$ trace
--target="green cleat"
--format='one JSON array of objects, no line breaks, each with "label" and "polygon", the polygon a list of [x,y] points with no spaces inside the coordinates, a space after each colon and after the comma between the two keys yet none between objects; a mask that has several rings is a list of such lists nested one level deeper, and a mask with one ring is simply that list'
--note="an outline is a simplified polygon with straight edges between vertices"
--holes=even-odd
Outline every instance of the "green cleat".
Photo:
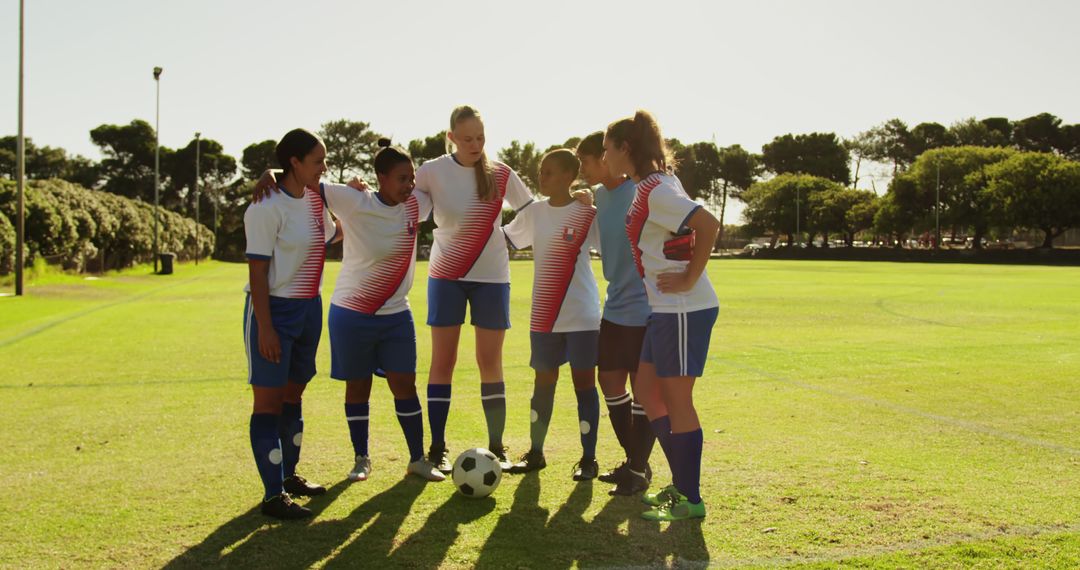
[{"label": "green cleat", "polygon": [[658,507],[664,505],[674,496],[679,495],[677,488],[673,485],[669,485],[654,493],[644,493],[641,499],[643,503],[651,507]]},{"label": "green cleat", "polygon": [[653,521],[673,521],[697,518],[704,518],[706,514],[705,506],[703,501],[696,504],[692,503],[684,496],[675,491],[674,496],[669,499],[667,503],[653,508],[641,514],[642,518]]}]

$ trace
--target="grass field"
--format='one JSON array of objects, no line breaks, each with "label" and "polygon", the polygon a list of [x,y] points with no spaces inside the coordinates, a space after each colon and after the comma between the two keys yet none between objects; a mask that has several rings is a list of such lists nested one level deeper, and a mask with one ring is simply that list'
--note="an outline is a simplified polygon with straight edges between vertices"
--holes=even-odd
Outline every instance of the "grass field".
[{"label": "grass field", "polygon": [[[549,467],[538,476],[506,476],[493,498],[476,502],[455,496],[453,486],[402,479],[406,458],[388,389],[377,383],[372,402],[373,480],[351,485],[343,481],[352,459],[342,407],[344,386],[329,379],[329,342],[324,338],[317,377],[305,396],[306,431],[301,473],[328,486],[328,495],[310,501],[318,516],[307,523],[273,523],[254,512],[262,491],[247,443],[249,408],[241,332],[245,265],[231,264],[180,265],[172,277],[151,276],[145,267],[92,281],[72,276],[45,276],[29,288],[26,298],[0,298],[0,434],[4,435],[0,479],[6,482],[0,521],[0,565],[7,567],[518,567],[739,566],[806,565],[810,567],[1080,567],[1080,268],[725,260],[709,266],[722,304],[706,374],[696,392],[706,436],[702,491],[710,510],[705,522],[659,525],[640,520],[637,499],[607,497],[605,484],[573,484],[569,473],[580,452],[572,388],[561,385],[548,444]],[[505,353],[508,400],[508,442],[514,455],[527,448],[528,397],[531,390],[527,328],[531,263],[513,262],[513,323]],[[486,436],[470,339],[463,343],[448,434],[452,451],[485,443]],[[600,460],[603,469],[619,459],[607,417],[601,419]],[[426,376],[430,338],[424,326],[418,329],[421,386]],[[426,316],[423,277],[411,295],[419,322]],[[340,265],[330,263],[323,298],[328,297]],[[669,478],[657,449],[657,483]]]}]

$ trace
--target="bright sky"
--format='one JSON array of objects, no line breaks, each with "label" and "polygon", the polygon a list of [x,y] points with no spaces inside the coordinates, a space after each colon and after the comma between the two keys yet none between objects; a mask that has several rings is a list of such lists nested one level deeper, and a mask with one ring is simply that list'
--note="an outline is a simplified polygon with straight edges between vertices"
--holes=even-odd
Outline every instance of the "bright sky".
[{"label": "bright sky", "polygon": [[[516,138],[545,146],[599,129],[639,107],[654,111],[666,135],[687,142],[714,139],[720,145],[739,143],[754,152],[778,134],[828,130],[847,137],[896,116],[910,123],[937,121],[947,125],[965,117],[1005,116],[1017,120],[1046,110],[1071,123],[1080,122],[1079,34],[1080,2],[972,0],[885,2],[851,1],[730,1],[546,0],[542,2],[260,0],[195,0],[165,2],[141,0],[27,0],[26,132],[35,142],[98,158],[87,132],[96,125],[154,118],[153,66],[164,67],[161,88],[161,138],[163,146],[183,147],[196,131],[221,142],[237,158],[245,146],[300,126],[312,129],[337,117],[362,120],[402,142],[445,129],[452,106],[469,102],[485,115],[490,151]],[[0,134],[16,133],[17,0],[5,0],[0,8],[5,48],[0,64]]]}]

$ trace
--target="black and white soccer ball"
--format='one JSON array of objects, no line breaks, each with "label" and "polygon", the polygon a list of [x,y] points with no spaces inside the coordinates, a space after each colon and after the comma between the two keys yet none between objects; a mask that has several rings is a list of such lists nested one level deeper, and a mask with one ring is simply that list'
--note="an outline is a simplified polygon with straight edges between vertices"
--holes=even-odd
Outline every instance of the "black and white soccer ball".
[{"label": "black and white soccer ball", "polygon": [[452,473],[452,479],[459,492],[470,498],[481,498],[489,496],[498,486],[501,480],[502,470],[497,457],[489,450],[482,448],[473,448],[462,452],[455,460]]}]

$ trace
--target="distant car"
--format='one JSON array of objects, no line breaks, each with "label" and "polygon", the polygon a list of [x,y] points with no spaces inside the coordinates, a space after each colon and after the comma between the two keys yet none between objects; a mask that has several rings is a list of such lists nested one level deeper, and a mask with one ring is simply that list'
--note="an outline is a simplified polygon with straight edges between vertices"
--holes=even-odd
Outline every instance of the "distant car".
[{"label": "distant car", "polygon": [[744,251],[755,251],[765,249],[765,246],[755,243],[751,243],[744,246]]}]

